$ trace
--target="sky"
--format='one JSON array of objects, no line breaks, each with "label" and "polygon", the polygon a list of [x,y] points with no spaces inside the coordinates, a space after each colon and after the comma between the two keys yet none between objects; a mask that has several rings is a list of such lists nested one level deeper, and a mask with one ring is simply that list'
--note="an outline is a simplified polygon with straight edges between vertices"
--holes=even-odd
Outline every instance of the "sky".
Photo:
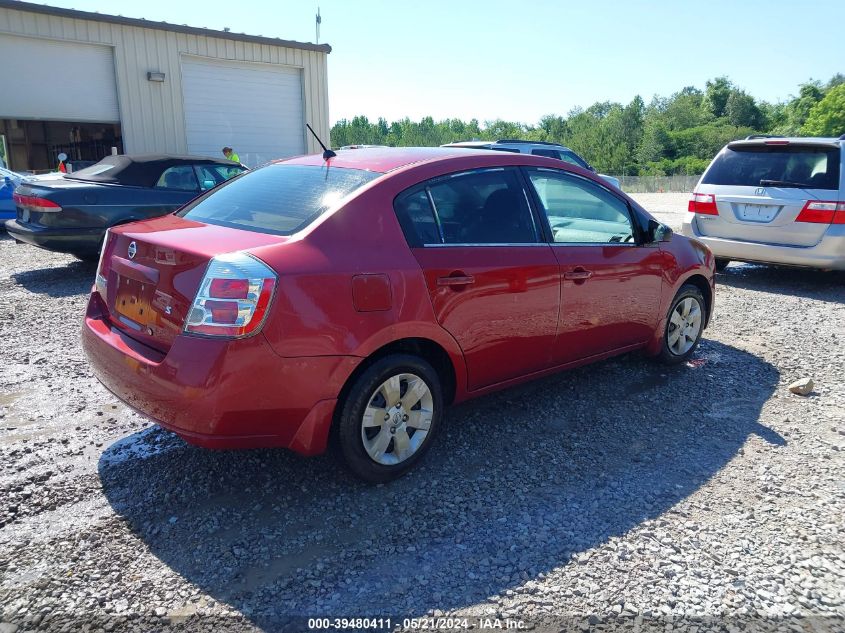
[{"label": "sky", "polygon": [[315,16],[318,4],[322,18],[320,42],[333,46],[328,61],[330,122],[363,114],[371,120],[431,117],[488,120],[500,119],[534,124],[545,114],[565,115],[575,106],[587,107],[600,100],[627,103],[638,94],[648,103],[653,95],[668,96],[688,85],[704,88],[707,79],[724,75],[758,99],[776,103],[797,93],[799,84],[812,78],[825,81],[838,72],[845,72],[845,56],[837,30],[845,21],[845,2],[838,0],[796,2],[789,0],[678,0],[661,2],[644,0],[520,0],[225,0],[50,0],[44,4],[162,21],[307,42],[315,42]]}]

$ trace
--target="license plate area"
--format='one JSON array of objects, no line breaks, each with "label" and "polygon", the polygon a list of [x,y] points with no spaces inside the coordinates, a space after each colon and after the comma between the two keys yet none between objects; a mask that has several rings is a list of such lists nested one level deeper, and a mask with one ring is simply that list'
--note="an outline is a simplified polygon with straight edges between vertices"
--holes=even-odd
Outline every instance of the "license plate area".
[{"label": "license plate area", "polygon": [[744,204],[738,204],[737,214],[740,220],[752,222],[765,223],[772,221],[778,213],[779,207],[774,205]]},{"label": "license plate area", "polygon": [[146,326],[155,320],[149,297],[154,289],[151,283],[142,282],[123,276],[118,276],[118,286],[115,298],[115,310],[121,318],[122,322],[136,329]]}]

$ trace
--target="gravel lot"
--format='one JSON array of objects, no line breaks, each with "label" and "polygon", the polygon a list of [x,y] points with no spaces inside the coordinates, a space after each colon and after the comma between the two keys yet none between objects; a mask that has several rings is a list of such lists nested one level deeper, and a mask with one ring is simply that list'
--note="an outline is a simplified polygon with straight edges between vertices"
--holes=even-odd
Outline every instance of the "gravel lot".
[{"label": "gravel lot", "polygon": [[[306,460],[281,451],[214,452],[193,448],[124,407],[92,378],[77,340],[94,267],[16,243],[3,236],[0,240],[0,618],[0,633],[33,630],[308,630],[303,616],[393,616],[392,627],[408,616],[456,614],[478,627],[477,618],[515,618],[538,631],[576,628],[708,630],[845,630],[845,274],[732,265],[718,280],[717,313],[697,356],[685,366],[668,369],[635,354],[552,377],[453,408],[425,465],[396,483],[372,488],[352,480],[328,457]],[[661,219],[678,227],[687,195],[655,194],[640,197]],[[807,398],[789,393],[787,384],[808,375],[817,385]]]}]

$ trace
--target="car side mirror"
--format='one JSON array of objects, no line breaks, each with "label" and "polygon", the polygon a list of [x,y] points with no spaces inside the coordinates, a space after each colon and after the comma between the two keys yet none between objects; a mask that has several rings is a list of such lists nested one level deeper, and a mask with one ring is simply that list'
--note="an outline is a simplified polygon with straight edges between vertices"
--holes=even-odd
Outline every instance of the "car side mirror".
[{"label": "car side mirror", "polygon": [[658,222],[653,231],[653,241],[658,243],[663,242],[670,242],[674,231],[670,227],[666,225]]},{"label": "car side mirror", "polygon": [[4,185],[7,186],[14,187],[14,181],[8,176],[4,176]]}]

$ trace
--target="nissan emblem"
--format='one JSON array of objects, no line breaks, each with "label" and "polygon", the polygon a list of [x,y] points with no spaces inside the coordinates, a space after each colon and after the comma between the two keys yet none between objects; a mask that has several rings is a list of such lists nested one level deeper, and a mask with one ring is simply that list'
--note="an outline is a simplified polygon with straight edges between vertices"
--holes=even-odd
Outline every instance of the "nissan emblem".
[{"label": "nissan emblem", "polygon": [[137,246],[135,241],[133,241],[129,244],[127,253],[129,258],[130,259],[134,259],[135,256],[137,251]]}]

